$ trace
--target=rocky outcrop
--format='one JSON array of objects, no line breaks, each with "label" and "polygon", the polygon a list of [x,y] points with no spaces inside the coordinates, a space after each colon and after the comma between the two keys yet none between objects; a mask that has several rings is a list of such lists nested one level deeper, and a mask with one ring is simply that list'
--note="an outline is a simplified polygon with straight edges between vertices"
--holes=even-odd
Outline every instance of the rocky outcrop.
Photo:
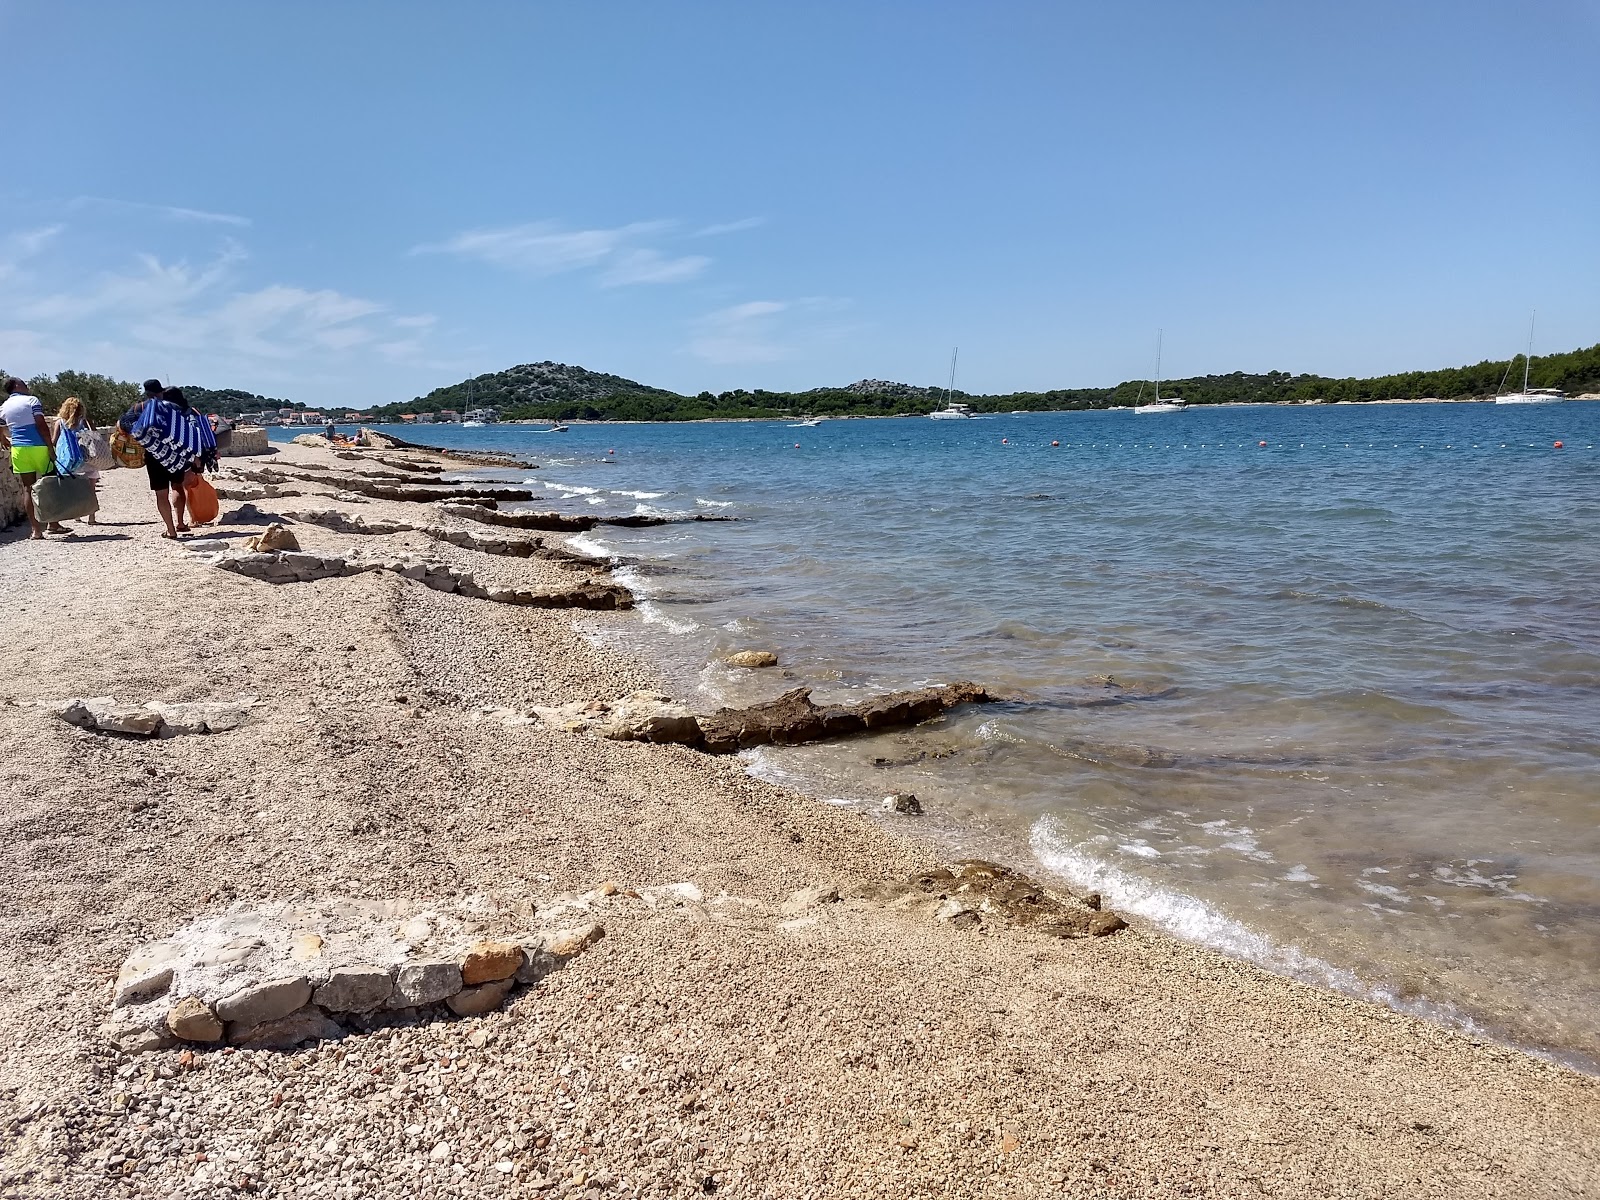
[{"label": "rocky outcrop", "polygon": [[271,452],[267,431],[263,428],[254,426],[235,426],[226,448],[219,445],[219,457],[241,457],[265,455]]},{"label": "rocky outcrop", "polygon": [[541,608],[577,608],[597,610],[623,610],[633,608],[634,595],[619,584],[589,580],[563,590],[544,592],[482,587],[471,573],[445,564],[412,559],[378,559],[297,552],[263,553],[228,551],[213,555],[209,560],[215,567],[272,584],[306,583],[373,572],[390,572],[421,583],[434,590],[502,603]]},{"label": "rocky outcrop", "polygon": [[486,466],[502,466],[523,469],[536,469],[537,465],[519,457],[488,451],[450,449],[414,443],[394,435],[364,427],[356,435],[356,442],[364,447],[389,450],[410,450],[421,451],[434,456]]},{"label": "rocky outcrop", "polygon": [[572,733],[588,733],[609,739],[676,743],[719,755],[766,744],[795,745],[919,723],[960,704],[987,702],[990,696],[976,684],[966,682],[885,695],[855,705],[819,707],[810,701],[810,688],[795,689],[776,700],[739,709],[724,709],[710,716],[697,716],[664,694],[640,691],[616,700],[577,702],[556,708],[536,708],[532,711],[547,725]]},{"label": "rocky outcrop", "polygon": [[301,548],[295,535],[280,523],[271,523],[262,533],[248,539],[245,544],[247,549],[252,552],[261,553],[288,551],[297,551]]},{"label": "rocky outcrop", "polygon": [[602,525],[622,527],[646,527],[689,522],[725,522],[738,520],[734,517],[698,514],[681,516],[658,516],[637,514],[609,517],[567,514],[556,512],[503,512],[485,505],[462,505],[444,504],[440,510],[452,516],[498,526],[553,532],[584,532]]},{"label": "rocky outcrop", "polygon": [[533,984],[599,939],[605,931],[597,922],[570,928],[530,929],[531,903],[504,904],[478,895],[448,907],[420,909],[390,901],[338,900],[313,908],[241,902],[220,915],[197,919],[164,940],[136,947],[125,959],[112,988],[112,1013],[100,1032],[128,1053],[187,1043],[196,1046],[226,1044],[242,1049],[287,1050],[305,1042],[341,1038],[362,1015],[404,1009],[438,1017],[480,1015],[500,1006],[516,987]]},{"label": "rocky outcrop", "polygon": [[368,521],[358,516],[352,517],[339,510],[304,510],[284,512],[285,517],[301,523],[312,524],[344,534],[363,535],[391,535],[416,530],[416,526],[400,522]]},{"label": "rocky outcrop", "polygon": [[590,580],[580,583],[571,588],[547,592],[534,592],[515,589],[489,589],[487,598],[497,602],[540,608],[575,608],[604,611],[633,609],[635,601],[633,595],[628,589],[616,583]]},{"label": "rocky outcrop", "polygon": [[172,703],[153,701],[142,704],[123,704],[108,696],[92,698],[70,698],[50,705],[61,720],[83,729],[142,737],[168,737],[222,732],[236,728],[258,702],[253,696],[232,702]]},{"label": "rocky outcrop", "polygon": [[26,520],[25,497],[23,486],[18,478],[10,470],[8,464],[0,464],[0,529],[5,529]]},{"label": "rocky outcrop", "polygon": [[1105,936],[1126,928],[1127,922],[1115,913],[1091,905],[1060,889],[1050,888],[1013,869],[982,860],[967,860],[929,869],[904,881],[866,882],[850,890],[850,895],[900,908],[922,908],[934,919],[952,926],[982,931],[1019,927],[1052,937],[1077,938]]},{"label": "rocky outcrop", "polygon": [[811,688],[796,688],[769,702],[738,709],[725,708],[710,716],[699,718],[703,749],[713,753],[729,753],[766,744],[794,745],[921,723],[960,704],[988,702],[992,697],[976,683],[961,682],[947,685],[892,693],[853,705],[819,706],[810,701]]},{"label": "rocky outcrop", "polygon": [[769,651],[753,650],[745,650],[731,654],[724,660],[727,665],[738,668],[755,669],[774,667],[778,665],[778,658],[776,654]]},{"label": "rocky outcrop", "polygon": [[445,502],[461,500],[487,500],[495,502],[524,502],[536,498],[530,489],[498,486],[418,486],[388,485],[342,475],[336,482],[348,490],[377,499],[392,501],[422,503]]},{"label": "rocky outcrop", "polygon": [[555,708],[536,707],[531,711],[545,724],[569,733],[588,733],[610,740],[651,742],[696,745],[701,741],[697,718],[691,710],[659,692],[640,691],[612,701],[579,701]]}]

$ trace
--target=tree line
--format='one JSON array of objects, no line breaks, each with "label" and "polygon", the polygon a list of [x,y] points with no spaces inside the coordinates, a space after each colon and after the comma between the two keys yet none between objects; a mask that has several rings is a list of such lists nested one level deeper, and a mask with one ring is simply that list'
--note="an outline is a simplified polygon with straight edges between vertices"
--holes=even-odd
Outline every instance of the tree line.
[{"label": "tree line", "polygon": [[[573,396],[528,402],[518,368],[438,389],[424,397],[371,409],[373,421],[398,421],[402,415],[465,408],[469,396],[480,406],[498,408],[502,419],[653,421],[780,418],[807,414],[836,417],[927,413],[945,404],[944,389],[895,386],[890,392],[831,387],[794,392],[743,389],[686,396],[571,367]],[[1276,371],[1203,376],[1162,381],[1163,396],[1180,396],[1190,404],[1356,402],[1400,399],[1489,397],[1521,386],[1522,356],[1512,360],[1484,361],[1473,365],[1368,378],[1336,378]],[[1131,380],[1109,388],[1083,388],[985,395],[954,391],[952,397],[979,412],[1078,410],[1132,406],[1155,395],[1151,380]],[[29,379],[30,389],[51,412],[70,395],[83,399],[96,425],[111,423],[143,394],[139,383],[71,370]],[[1530,359],[1529,386],[1562,389],[1570,395],[1600,392],[1600,345]],[[210,389],[185,385],[184,392],[196,409],[225,415],[306,405],[232,389]],[[595,395],[597,379],[628,385]]]},{"label": "tree line", "polygon": [[[93,425],[109,426],[143,396],[142,383],[120,380],[105,375],[69,370],[54,375],[41,374],[28,379],[29,389],[47,411],[54,413],[69,396],[83,400]],[[182,389],[191,406],[203,412],[235,417],[242,412],[285,407],[305,408],[303,404],[264,397],[235,389],[214,390],[185,384]]]}]

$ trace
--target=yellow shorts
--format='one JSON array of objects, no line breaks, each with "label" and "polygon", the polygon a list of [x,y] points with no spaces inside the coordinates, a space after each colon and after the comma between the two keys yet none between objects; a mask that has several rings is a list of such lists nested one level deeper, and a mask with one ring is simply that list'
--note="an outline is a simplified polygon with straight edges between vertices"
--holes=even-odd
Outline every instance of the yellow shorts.
[{"label": "yellow shorts", "polygon": [[50,447],[38,446],[17,446],[13,445],[11,449],[11,470],[17,474],[26,474],[43,475],[49,472],[53,459]]}]

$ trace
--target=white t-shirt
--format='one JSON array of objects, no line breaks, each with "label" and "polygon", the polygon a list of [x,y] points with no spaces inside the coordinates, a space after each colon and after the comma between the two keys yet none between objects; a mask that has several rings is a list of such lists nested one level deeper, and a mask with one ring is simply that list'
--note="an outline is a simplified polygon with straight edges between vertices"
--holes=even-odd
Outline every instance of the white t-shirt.
[{"label": "white t-shirt", "polygon": [[11,441],[14,446],[25,446],[40,447],[48,444],[39,432],[34,420],[35,415],[42,416],[42,407],[37,398],[23,392],[9,396],[0,407],[0,418],[6,423]]}]

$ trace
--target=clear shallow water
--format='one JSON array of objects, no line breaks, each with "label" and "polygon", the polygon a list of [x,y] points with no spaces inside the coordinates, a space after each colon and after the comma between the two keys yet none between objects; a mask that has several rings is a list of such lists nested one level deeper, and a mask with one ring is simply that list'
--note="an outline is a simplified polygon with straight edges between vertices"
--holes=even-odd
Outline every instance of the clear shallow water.
[{"label": "clear shallow water", "polygon": [[[621,636],[644,640],[701,702],[746,701],[809,682],[822,698],[965,676],[1019,697],[913,731],[831,746],[760,752],[754,766],[834,801],[870,805],[890,790],[916,790],[946,837],[1035,862],[1175,931],[1295,975],[1486,1029],[1593,1069],[1600,1053],[1600,403],[1533,409],[1454,405],[1216,409],[1164,416],[1064,412],[944,423],[919,419],[827,422],[809,430],[773,424],[578,426],[558,436],[518,427],[407,430],[427,442],[519,450],[544,464],[530,476],[555,506],[578,512],[729,512],[740,523],[597,531],[584,544],[624,559],[648,619]],[[730,672],[714,660],[746,646],[778,649],[785,672]]]}]

